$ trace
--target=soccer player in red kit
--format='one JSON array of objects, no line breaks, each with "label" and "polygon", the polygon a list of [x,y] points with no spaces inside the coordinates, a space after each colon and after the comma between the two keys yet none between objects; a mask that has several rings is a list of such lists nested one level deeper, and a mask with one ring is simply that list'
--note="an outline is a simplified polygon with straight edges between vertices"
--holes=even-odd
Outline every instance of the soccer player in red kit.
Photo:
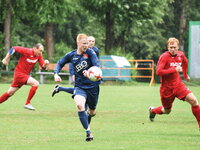
[{"label": "soccer player in red kit", "polygon": [[182,81],[182,80],[179,73],[181,73],[182,71],[185,80],[188,81],[190,78],[187,73],[188,71],[188,61],[183,52],[179,50],[179,40],[175,38],[169,38],[167,42],[167,45],[168,51],[164,52],[160,57],[157,66],[156,75],[160,76],[161,82],[160,91],[160,95],[162,106],[154,108],[155,107],[150,107],[149,110],[149,117],[150,121],[154,121],[155,115],[158,114],[162,115],[163,114],[169,114],[171,111],[173,102],[176,97],[181,100],[188,102],[191,106],[192,111],[198,123],[200,129],[200,107],[197,99],[194,95],[186,86]]},{"label": "soccer player in red kit", "polygon": [[37,62],[39,62],[39,64],[42,69],[46,69],[48,67],[49,63],[49,61],[48,60],[44,60],[42,56],[42,51],[43,53],[44,48],[42,44],[38,43],[32,48],[28,48],[16,46],[11,48],[5,57],[2,61],[3,65],[7,65],[10,59],[11,55],[12,55],[16,52],[21,54],[17,66],[15,67],[14,74],[14,78],[12,83],[10,87],[7,92],[4,93],[0,98],[0,103],[2,103],[8,99],[10,97],[21,87],[26,84],[31,86],[31,88],[29,92],[28,97],[24,106],[24,108],[31,110],[35,110],[35,109],[31,104],[30,102],[33,96],[34,96],[39,85],[39,82],[35,79],[29,75],[32,70]]}]

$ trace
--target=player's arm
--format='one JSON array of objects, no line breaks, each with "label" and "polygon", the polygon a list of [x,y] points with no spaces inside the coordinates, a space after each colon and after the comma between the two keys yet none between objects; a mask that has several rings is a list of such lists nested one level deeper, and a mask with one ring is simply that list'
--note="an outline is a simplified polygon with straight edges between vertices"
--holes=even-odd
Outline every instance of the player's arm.
[{"label": "player's arm", "polygon": [[18,46],[14,46],[13,48],[15,52],[25,55],[33,55],[34,53],[34,51],[32,49]]},{"label": "player's arm", "polygon": [[[100,66],[99,61],[97,56],[95,52],[94,51],[94,50],[89,49],[88,53],[89,57],[91,60],[93,66],[101,67]],[[88,77],[89,74],[87,70],[84,70],[83,73],[84,76],[87,77]]]},{"label": "player's arm", "polygon": [[39,56],[39,57],[38,61],[40,66],[43,70],[47,70],[49,65],[49,61],[48,60],[44,60],[42,56],[43,55]]},{"label": "player's arm", "polygon": [[93,49],[95,52],[99,60],[99,49],[98,48],[94,46]]},{"label": "player's arm", "polygon": [[167,75],[173,73],[178,72],[176,68],[177,67],[173,67],[166,69],[164,69],[165,65],[166,65],[166,61],[167,61],[166,57],[162,56],[161,56],[159,60],[157,65],[156,74],[159,76]]},{"label": "player's arm", "polygon": [[11,56],[8,52],[7,54],[3,60],[2,61],[3,64],[6,65],[7,65],[10,59]]},{"label": "player's arm", "polygon": [[183,59],[182,66],[184,78],[187,82],[188,80],[189,82],[190,78],[188,75],[188,59],[184,56],[186,55],[183,55]]},{"label": "player's arm", "polygon": [[10,48],[10,49],[2,61],[3,64],[6,65],[8,64],[11,57],[15,52],[15,49],[14,48]]},{"label": "player's arm", "polygon": [[93,66],[95,66],[100,67],[99,60],[96,53],[92,50],[89,51],[89,56],[91,60]]},{"label": "player's arm", "polygon": [[67,53],[65,56],[58,61],[56,67],[54,69],[54,78],[55,82],[61,82],[62,80],[60,76],[59,77],[59,73],[66,63],[67,63],[71,60],[69,59],[70,57],[70,53]]}]

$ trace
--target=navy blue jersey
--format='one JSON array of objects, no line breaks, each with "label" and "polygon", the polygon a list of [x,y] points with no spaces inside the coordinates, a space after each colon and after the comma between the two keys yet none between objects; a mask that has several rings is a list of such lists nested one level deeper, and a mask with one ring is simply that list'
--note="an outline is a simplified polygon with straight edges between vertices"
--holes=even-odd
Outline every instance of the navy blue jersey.
[{"label": "navy blue jersey", "polygon": [[[72,64],[70,62],[69,64],[69,68],[70,76],[74,75],[74,68]],[[99,58],[99,49],[98,48],[94,46],[92,49],[93,50],[94,50],[98,58]]]},{"label": "navy blue jersey", "polygon": [[57,66],[55,67],[54,72],[55,74],[59,74],[59,73],[64,65],[67,63],[72,63],[73,67],[74,67],[75,81],[75,87],[79,87],[83,89],[89,89],[95,87],[99,85],[101,81],[95,81],[95,82],[90,80],[86,77],[83,75],[83,71],[88,69],[93,66],[97,66],[100,67],[98,59],[96,53],[92,50],[88,48],[87,48],[85,52],[80,55],[77,54],[77,49],[74,50],[68,53],[62,58],[57,62]]},{"label": "navy blue jersey", "polygon": [[99,58],[99,49],[98,48],[94,46],[92,49],[94,50],[98,58]]},{"label": "navy blue jersey", "polygon": [[70,76],[73,76],[74,74],[74,68],[72,63],[69,63],[69,70]]}]

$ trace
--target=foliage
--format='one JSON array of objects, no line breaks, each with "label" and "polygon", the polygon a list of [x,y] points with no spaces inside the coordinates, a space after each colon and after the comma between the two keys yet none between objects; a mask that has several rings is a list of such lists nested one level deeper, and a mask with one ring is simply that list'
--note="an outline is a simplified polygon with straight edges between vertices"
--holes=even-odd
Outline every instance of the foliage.
[{"label": "foliage", "polygon": [[54,57],[54,62],[50,62],[52,63],[56,63],[60,58],[64,57],[64,55],[68,52],[72,51],[73,49],[67,46],[64,42],[59,42],[61,43],[57,43],[55,46],[56,53]]},{"label": "foliage", "polygon": [[71,1],[67,0],[56,0],[58,1],[50,0],[46,1],[40,0],[34,0],[30,1],[27,1],[28,6],[29,4],[29,9],[33,12],[31,13],[30,13],[28,17],[32,17],[36,19],[35,21],[40,24],[44,24],[48,22],[53,23],[59,24],[60,23],[64,23],[65,21],[65,19],[68,13],[72,11]]},{"label": "foliage", "polygon": [[[96,38],[97,47],[101,49],[101,55],[108,54],[115,54],[115,51],[122,51],[122,55],[127,53],[137,59],[153,59],[157,61],[159,54],[165,50],[165,41],[172,36],[179,37],[179,31],[181,4],[189,0],[180,1],[182,0],[145,0],[141,1],[133,0],[125,0],[121,1],[117,0],[84,0],[76,0],[72,1],[66,0],[50,1],[34,0],[30,1],[26,0],[17,0],[12,2],[12,28],[11,45],[18,45],[30,47],[34,44],[38,42],[44,43],[44,25],[49,22],[54,23],[54,31],[55,45],[56,49],[55,52],[56,58],[59,52],[58,48],[61,43],[65,43],[69,49],[76,47],[75,38],[78,33],[84,33],[92,35]],[[187,15],[187,25],[190,20],[199,20],[200,16],[199,7],[199,0],[192,0],[194,1],[189,1]],[[5,2],[4,0],[0,0],[0,41],[3,43],[4,34],[3,27],[4,20],[6,16]],[[108,43],[111,47],[108,52],[105,52],[106,30],[106,14],[109,10],[112,28],[110,28],[110,42]],[[188,29],[188,25],[185,30],[184,37],[186,51],[187,53]],[[1,49],[4,49],[1,44]],[[5,55],[1,53],[0,55]]]},{"label": "foliage", "polygon": [[[162,18],[165,14],[168,4],[172,2],[171,0],[160,1],[158,0],[132,1],[124,0],[126,1],[108,0],[102,0],[98,1],[92,0],[89,4],[85,1],[81,1],[81,4],[91,13],[98,17],[99,20],[104,24],[106,20],[105,16],[109,9],[111,13],[111,20],[114,22],[111,28],[113,34],[111,38],[114,38],[114,44],[110,42],[114,49],[120,47],[122,51],[128,52],[132,52],[133,56],[139,59],[143,58],[154,58],[158,57],[159,53],[154,49],[159,49],[160,45],[161,37],[161,31],[163,30],[158,30],[155,26],[159,23],[164,23]],[[111,48],[109,53],[112,53]]]}]

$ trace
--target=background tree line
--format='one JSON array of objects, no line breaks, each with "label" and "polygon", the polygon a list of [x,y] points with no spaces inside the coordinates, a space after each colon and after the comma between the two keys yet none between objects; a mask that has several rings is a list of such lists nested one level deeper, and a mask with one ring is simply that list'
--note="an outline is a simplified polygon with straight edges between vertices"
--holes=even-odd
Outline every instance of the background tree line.
[{"label": "background tree line", "polygon": [[108,54],[121,55],[129,57],[132,59],[154,59],[156,62],[160,53],[166,50],[165,43],[169,37],[175,37],[181,40],[181,48],[187,55],[188,39],[188,27],[189,21],[193,21],[200,20],[200,0],[125,0],[57,0],[49,0],[45,1],[41,0],[0,0],[0,40],[1,44],[0,47],[1,51],[0,56],[1,60],[3,57],[11,47],[16,45],[30,47],[39,42],[44,43],[46,52],[45,54],[51,62],[55,62],[67,52],[75,48],[76,47],[75,40],[78,33],[86,33],[95,37],[97,45],[101,51],[101,55]]}]

